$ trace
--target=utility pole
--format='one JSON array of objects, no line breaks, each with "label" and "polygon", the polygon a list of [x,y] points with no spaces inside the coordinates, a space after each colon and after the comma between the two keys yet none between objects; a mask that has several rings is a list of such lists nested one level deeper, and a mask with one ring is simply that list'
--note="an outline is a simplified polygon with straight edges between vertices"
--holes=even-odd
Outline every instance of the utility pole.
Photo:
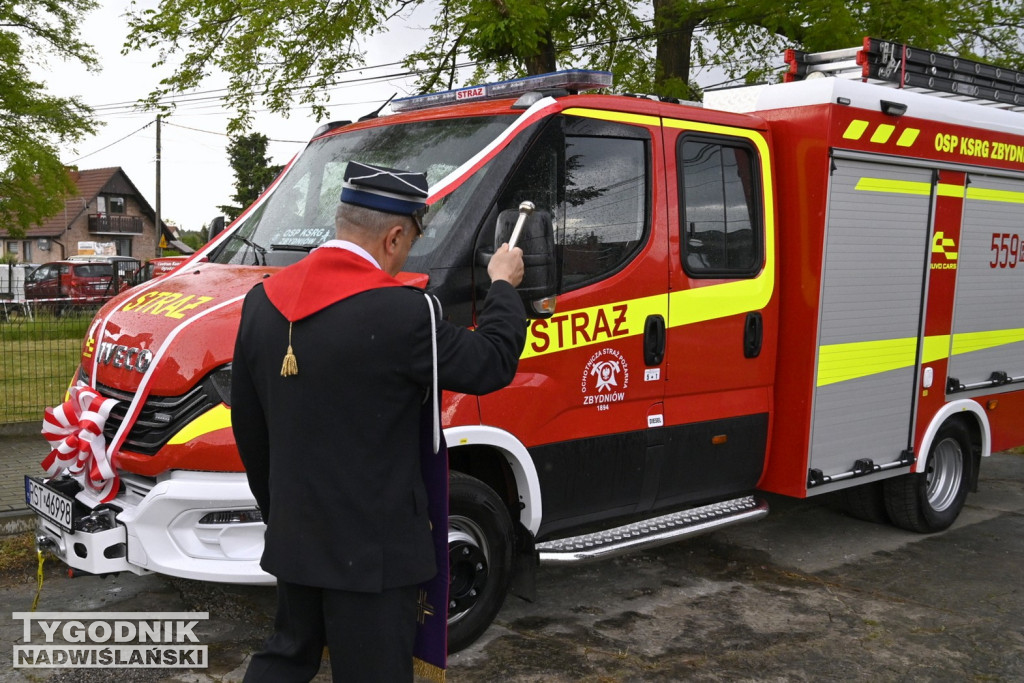
[{"label": "utility pole", "polygon": [[155,227],[156,233],[155,256],[159,257],[161,254],[161,250],[160,246],[163,235],[161,225],[161,116],[159,113],[156,118],[156,150],[155,163],[156,172],[155,183],[156,187],[155,192]]}]

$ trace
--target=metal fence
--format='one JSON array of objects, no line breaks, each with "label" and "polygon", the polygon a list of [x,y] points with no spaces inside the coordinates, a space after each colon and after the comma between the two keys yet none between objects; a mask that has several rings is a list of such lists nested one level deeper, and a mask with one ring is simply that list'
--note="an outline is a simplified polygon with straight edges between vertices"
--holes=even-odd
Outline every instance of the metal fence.
[{"label": "metal fence", "polygon": [[140,268],[138,260],[117,258],[105,272],[107,283],[84,296],[76,296],[65,287],[62,278],[58,278],[58,287],[54,292],[34,290],[40,280],[32,265],[0,263],[0,424],[20,423],[41,420],[45,409],[61,403],[80,359],[82,344],[89,325],[99,308],[114,295],[152,276],[152,269]]},{"label": "metal fence", "polygon": [[79,362],[83,341],[89,325],[101,304],[93,303],[78,305],[74,300],[64,300],[57,304],[45,302],[26,304],[0,300],[0,424],[41,421],[45,408],[57,405],[62,402],[67,388]]}]

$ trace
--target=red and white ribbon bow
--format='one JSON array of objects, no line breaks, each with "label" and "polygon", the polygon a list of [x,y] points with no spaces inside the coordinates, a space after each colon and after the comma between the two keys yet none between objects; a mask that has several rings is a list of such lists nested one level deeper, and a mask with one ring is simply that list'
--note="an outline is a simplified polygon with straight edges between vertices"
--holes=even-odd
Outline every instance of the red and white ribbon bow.
[{"label": "red and white ribbon bow", "polygon": [[92,389],[84,385],[76,385],[69,390],[70,399],[55,408],[46,408],[43,422],[42,433],[53,449],[41,464],[48,477],[58,476],[65,469],[89,491],[105,502],[113,499],[118,491],[119,478],[108,454],[103,432],[104,425],[111,410],[117,403],[116,399],[105,398]]}]

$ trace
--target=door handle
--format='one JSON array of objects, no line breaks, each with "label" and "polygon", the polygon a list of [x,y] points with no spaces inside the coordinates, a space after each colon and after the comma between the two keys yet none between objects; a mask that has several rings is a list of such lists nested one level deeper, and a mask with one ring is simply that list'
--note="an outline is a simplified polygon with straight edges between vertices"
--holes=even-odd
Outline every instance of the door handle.
[{"label": "door handle", "polygon": [[760,312],[752,312],[747,315],[745,323],[744,342],[744,354],[746,358],[756,358],[760,355],[763,339],[763,320]]},{"label": "door handle", "polygon": [[664,357],[666,337],[666,326],[663,316],[654,314],[656,315],[649,315],[646,319],[644,329],[644,358],[646,366],[653,366],[660,365]]}]

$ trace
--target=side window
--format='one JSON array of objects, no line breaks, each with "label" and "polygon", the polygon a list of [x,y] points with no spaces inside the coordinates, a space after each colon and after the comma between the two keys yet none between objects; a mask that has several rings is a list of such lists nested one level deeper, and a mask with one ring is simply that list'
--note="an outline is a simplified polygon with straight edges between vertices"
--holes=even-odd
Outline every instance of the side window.
[{"label": "side window", "polygon": [[53,266],[45,265],[39,267],[30,274],[29,279],[33,283],[41,282],[54,277]]},{"label": "side window", "polygon": [[649,208],[649,159],[650,137],[646,128],[574,116],[564,116],[551,120],[523,157],[523,163],[516,171],[498,201],[498,209],[516,209],[523,200],[533,201],[537,208],[550,211],[555,232],[555,243],[560,273],[560,292],[579,288],[610,275],[629,261],[646,239]]},{"label": "side window", "polygon": [[616,270],[627,261],[641,243],[646,227],[647,189],[647,145],[645,140],[626,138],[566,135],[565,187],[562,219],[556,226],[556,245],[561,250],[562,291],[597,279]]},{"label": "side window", "polygon": [[677,148],[678,157],[682,255],[684,270],[692,277],[749,277],[758,274],[762,261],[762,213],[759,163],[754,148],[745,141],[696,135],[682,135]]}]

